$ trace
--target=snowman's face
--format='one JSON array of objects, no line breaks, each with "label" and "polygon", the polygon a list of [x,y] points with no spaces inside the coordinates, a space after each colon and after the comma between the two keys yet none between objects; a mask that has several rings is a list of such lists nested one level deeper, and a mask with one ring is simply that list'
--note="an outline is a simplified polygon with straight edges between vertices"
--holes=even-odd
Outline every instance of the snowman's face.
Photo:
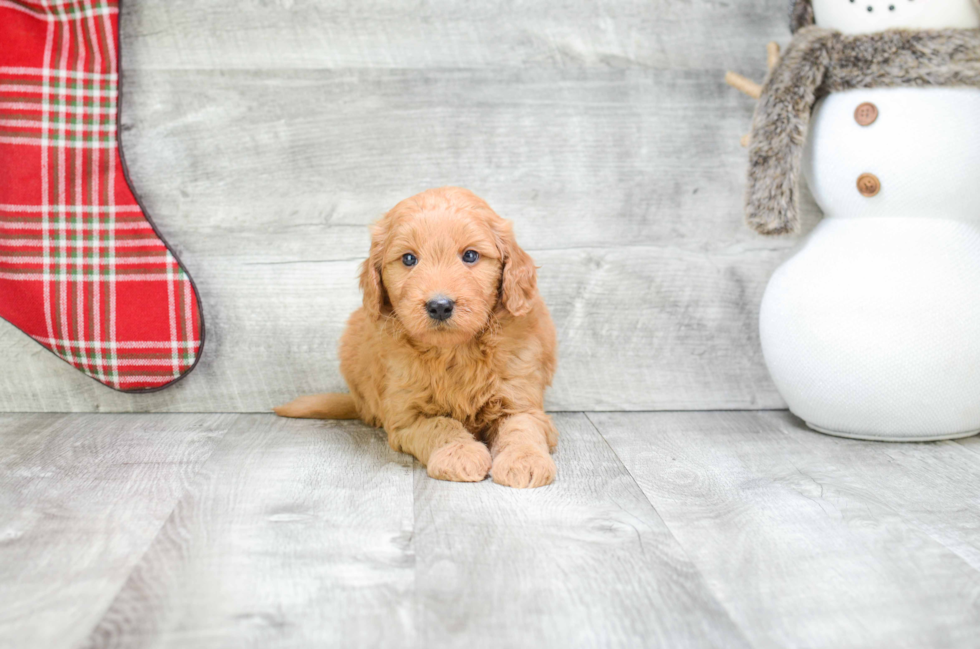
[{"label": "snowman's face", "polygon": [[916,29],[947,29],[951,28],[966,29],[980,28],[980,9],[976,0],[812,0],[816,25],[849,34],[871,33],[895,28]]}]

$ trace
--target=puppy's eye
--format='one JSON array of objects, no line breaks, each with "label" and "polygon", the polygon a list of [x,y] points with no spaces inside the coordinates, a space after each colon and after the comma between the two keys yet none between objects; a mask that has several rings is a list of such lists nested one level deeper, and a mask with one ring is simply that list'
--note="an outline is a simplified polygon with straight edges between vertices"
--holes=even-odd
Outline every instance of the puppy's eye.
[{"label": "puppy's eye", "polygon": [[463,253],[462,258],[463,262],[468,264],[472,264],[479,260],[480,256],[478,252],[471,249],[472,250],[467,250]]},{"label": "puppy's eye", "polygon": [[418,263],[418,259],[414,254],[410,253],[405,253],[402,257],[402,262],[406,267],[410,267],[414,266]]}]

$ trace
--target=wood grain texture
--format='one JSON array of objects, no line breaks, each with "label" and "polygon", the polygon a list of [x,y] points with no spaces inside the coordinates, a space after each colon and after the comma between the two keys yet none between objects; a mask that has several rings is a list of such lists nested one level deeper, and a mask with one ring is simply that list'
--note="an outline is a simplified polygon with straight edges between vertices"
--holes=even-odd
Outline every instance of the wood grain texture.
[{"label": "wood grain texture", "polygon": [[607,445],[582,414],[558,415],[555,420],[562,438],[555,458],[559,471],[556,483],[548,488],[522,491],[509,489],[487,481],[473,486],[433,481],[420,466],[415,471],[415,552],[417,564],[418,630],[420,647],[734,647],[749,646],[655,511]]},{"label": "wood grain texture", "polygon": [[0,415],[0,646],[20,649],[26,647],[77,647],[100,617],[160,529],[184,491],[235,417],[214,415],[172,415],[165,418],[95,415]]},{"label": "wood grain texture", "polygon": [[23,368],[27,377],[0,376],[0,409],[14,410],[262,411],[301,392],[342,389],[334,351],[346,317],[358,304],[355,271],[367,248],[366,226],[399,199],[429,185],[469,185],[517,224],[519,238],[541,267],[541,287],[561,333],[561,363],[548,406],[557,409],[757,408],[783,406],[765,371],[757,340],[757,307],[767,278],[794,242],[758,239],[740,224],[743,154],[735,137],[752,112],[714,73],[639,70],[383,71],[143,72],[127,84],[127,148],[135,182],[157,222],[193,273],[204,299],[210,341],[201,365],[183,384],[159,394],[136,397],[114,394],[72,371],[8,327],[0,329],[0,362]]},{"label": "wood grain texture", "polygon": [[[767,41],[788,38],[785,0],[693,0],[425,1],[231,0],[126,1],[121,30],[123,67],[122,138],[137,192],[196,280],[204,302],[208,341],[201,364],[187,380],[159,394],[130,396],[113,393],[63,363],[0,321],[0,366],[19,368],[0,376],[0,411],[260,412],[304,392],[344,389],[336,363],[336,343],[348,315],[357,305],[355,268],[367,251],[367,225],[401,199],[431,186],[467,185],[515,223],[519,238],[541,267],[541,287],[561,334],[561,363],[547,406],[562,410],[607,410],[771,408],[784,405],[767,375],[757,340],[757,312],[765,282],[796,241],[761,239],[741,224],[746,157],[738,142],[751,120],[754,103],[723,84],[723,72],[731,67],[759,79],[764,73]],[[805,211],[812,225],[818,213],[810,200]]]},{"label": "wood grain texture", "polygon": [[755,647],[974,647],[980,627],[980,554],[980,468],[972,451],[975,441],[916,444],[869,443],[828,437],[810,431],[785,411],[764,413],[589,414],[738,625]]},{"label": "wood grain texture", "polygon": [[319,647],[409,647],[413,631],[412,458],[390,451],[382,435],[362,424],[286,420],[254,415],[241,417],[186,492],[88,639],[88,647]]},{"label": "wood grain texture", "polygon": [[559,413],[558,481],[547,488],[519,492],[492,483],[458,484],[433,481],[408,457],[389,450],[381,433],[356,422],[285,421],[268,415],[0,415],[0,647],[263,647],[652,647],[973,648],[980,626],[980,443],[977,438],[933,444],[888,444],[837,439],[810,432],[786,412],[680,413]]},{"label": "wood grain texture", "polygon": [[486,0],[476,3],[453,0],[402,1],[398,0],[213,0],[205,4],[188,0],[172,0],[162,3],[128,0],[124,14],[122,46],[133,51],[133,60],[140,68],[197,69],[362,68],[438,69],[524,67],[630,67],[694,69],[715,66],[720,60],[764,74],[766,41],[789,37],[786,3],[779,0],[740,0],[734,3],[711,0],[557,0],[538,2],[523,0]]}]

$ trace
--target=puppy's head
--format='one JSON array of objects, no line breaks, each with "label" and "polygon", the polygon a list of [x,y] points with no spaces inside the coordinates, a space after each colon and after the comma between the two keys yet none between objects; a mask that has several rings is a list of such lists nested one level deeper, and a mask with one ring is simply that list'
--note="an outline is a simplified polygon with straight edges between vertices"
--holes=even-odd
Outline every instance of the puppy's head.
[{"label": "puppy's head", "polygon": [[362,268],[360,280],[366,312],[375,318],[396,317],[412,339],[429,345],[450,346],[465,342],[484,330],[495,311],[500,307],[516,317],[529,312],[536,290],[536,272],[532,259],[516,243],[510,223],[501,218],[481,199],[465,189],[449,187],[429,190],[401,202],[373,226],[370,253]]}]

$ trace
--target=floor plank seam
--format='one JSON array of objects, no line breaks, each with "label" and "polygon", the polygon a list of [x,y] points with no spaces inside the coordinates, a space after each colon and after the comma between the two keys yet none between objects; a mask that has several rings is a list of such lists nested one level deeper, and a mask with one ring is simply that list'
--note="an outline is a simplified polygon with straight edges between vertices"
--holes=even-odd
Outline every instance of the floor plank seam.
[{"label": "floor plank seam", "polygon": [[951,443],[954,444],[963,451],[971,455],[971,457],[975,457],[980,456],[980,446],[978,446],[974,440],[979,438],[973,437],[974,438],[969,438],[957,440],[951,440]]},{"label": "floor plank seam", "polygon": [[202,461],[199,469],[186,479],[186,486],[179,495],[174,499],[173,506],[167,516],[163,518],[160,525],[151,537],[124,579],[120,580],[119,586],[108,601],[95,623],[88,632],[85,640],[79,647],[91,647],[92,634],[96,632],[102,625],[107,615],[114,607],[120,595],[129,584],[134,572],[143,564],[146,557],[152,549],[163,531],[174,516],[182,501],[191,490],[193,486],[201,477],[228,433],[227,429],[220,433],[220,438],[216,440],[206,458]]},{"label": "floor plank seam", "polygon": [[923,522],[917,516],[907,517],[899,515],[901,519],[905,521],[911,526],[956,557],[960,559],[966,567],[976,574],[980,575],[980,568],[972,564],[969,559],[956,549],[951,547],[934,533],[925,527]]},{"label": "floor plank seam", "polygon": [[416,488],[417,486],[419,461],[413,457],[411,466],[412,474],[412,516],[413,522],[412,527],[411,548],[413,567],[413,575],[412,606],[413,613],[412,624],[412,631],[414,636],[410,645],[418,649],[422,649],[420,628],[422,617],[421,600],[418,587],[419,579],[419,568],[418,555],[416,550],[417,532]]},{"label": "floor plank seam", "polygon": [[591,418],[587,412],[581,412],[589,422],[594,431],[598,434],[620,464],[625,472],[643,496],[671,534],[672,538],[680,544],[674,533],[663,519],[656,507],[643,490],[636,478],[623,461],[617,452],[602,434],[600,429]]},{"label": "floor plank seam", "polygon": [[700,577],[707,591],[714,599],[719,608],[724,611],[732,624],[740,633],[742,637],[748,645],[754,646],[751,637],[733,615],[731,610],[715,590],[701,568],[688,553],[684,545],[644,491],[636,478],[614,448],[605,437],[587,412],[582,412],[591,426],[610,450],[625,472],[630,478],[643,497],[650,505],[656,515],[661,521],[671,537],[677,544],[690,564]]},{"label": "floor plank seam", "polygon": [[[961,560],[969,569],[980,575],[980,568],[971,563],[970,559],[954,548],[947,543],[928,527],[927,523],[921,520],[918,516],[913,513],[906,514],[889,502],[887,504],[889,510],[896,516],[928,538]],[[974,455],[970,449],[958,444],[958,440],[951,440],[937,443],[941,445],[957,445],[972,456]],[[885,449],[882,453],[901,466],[901,462],[897,461]]]}]

